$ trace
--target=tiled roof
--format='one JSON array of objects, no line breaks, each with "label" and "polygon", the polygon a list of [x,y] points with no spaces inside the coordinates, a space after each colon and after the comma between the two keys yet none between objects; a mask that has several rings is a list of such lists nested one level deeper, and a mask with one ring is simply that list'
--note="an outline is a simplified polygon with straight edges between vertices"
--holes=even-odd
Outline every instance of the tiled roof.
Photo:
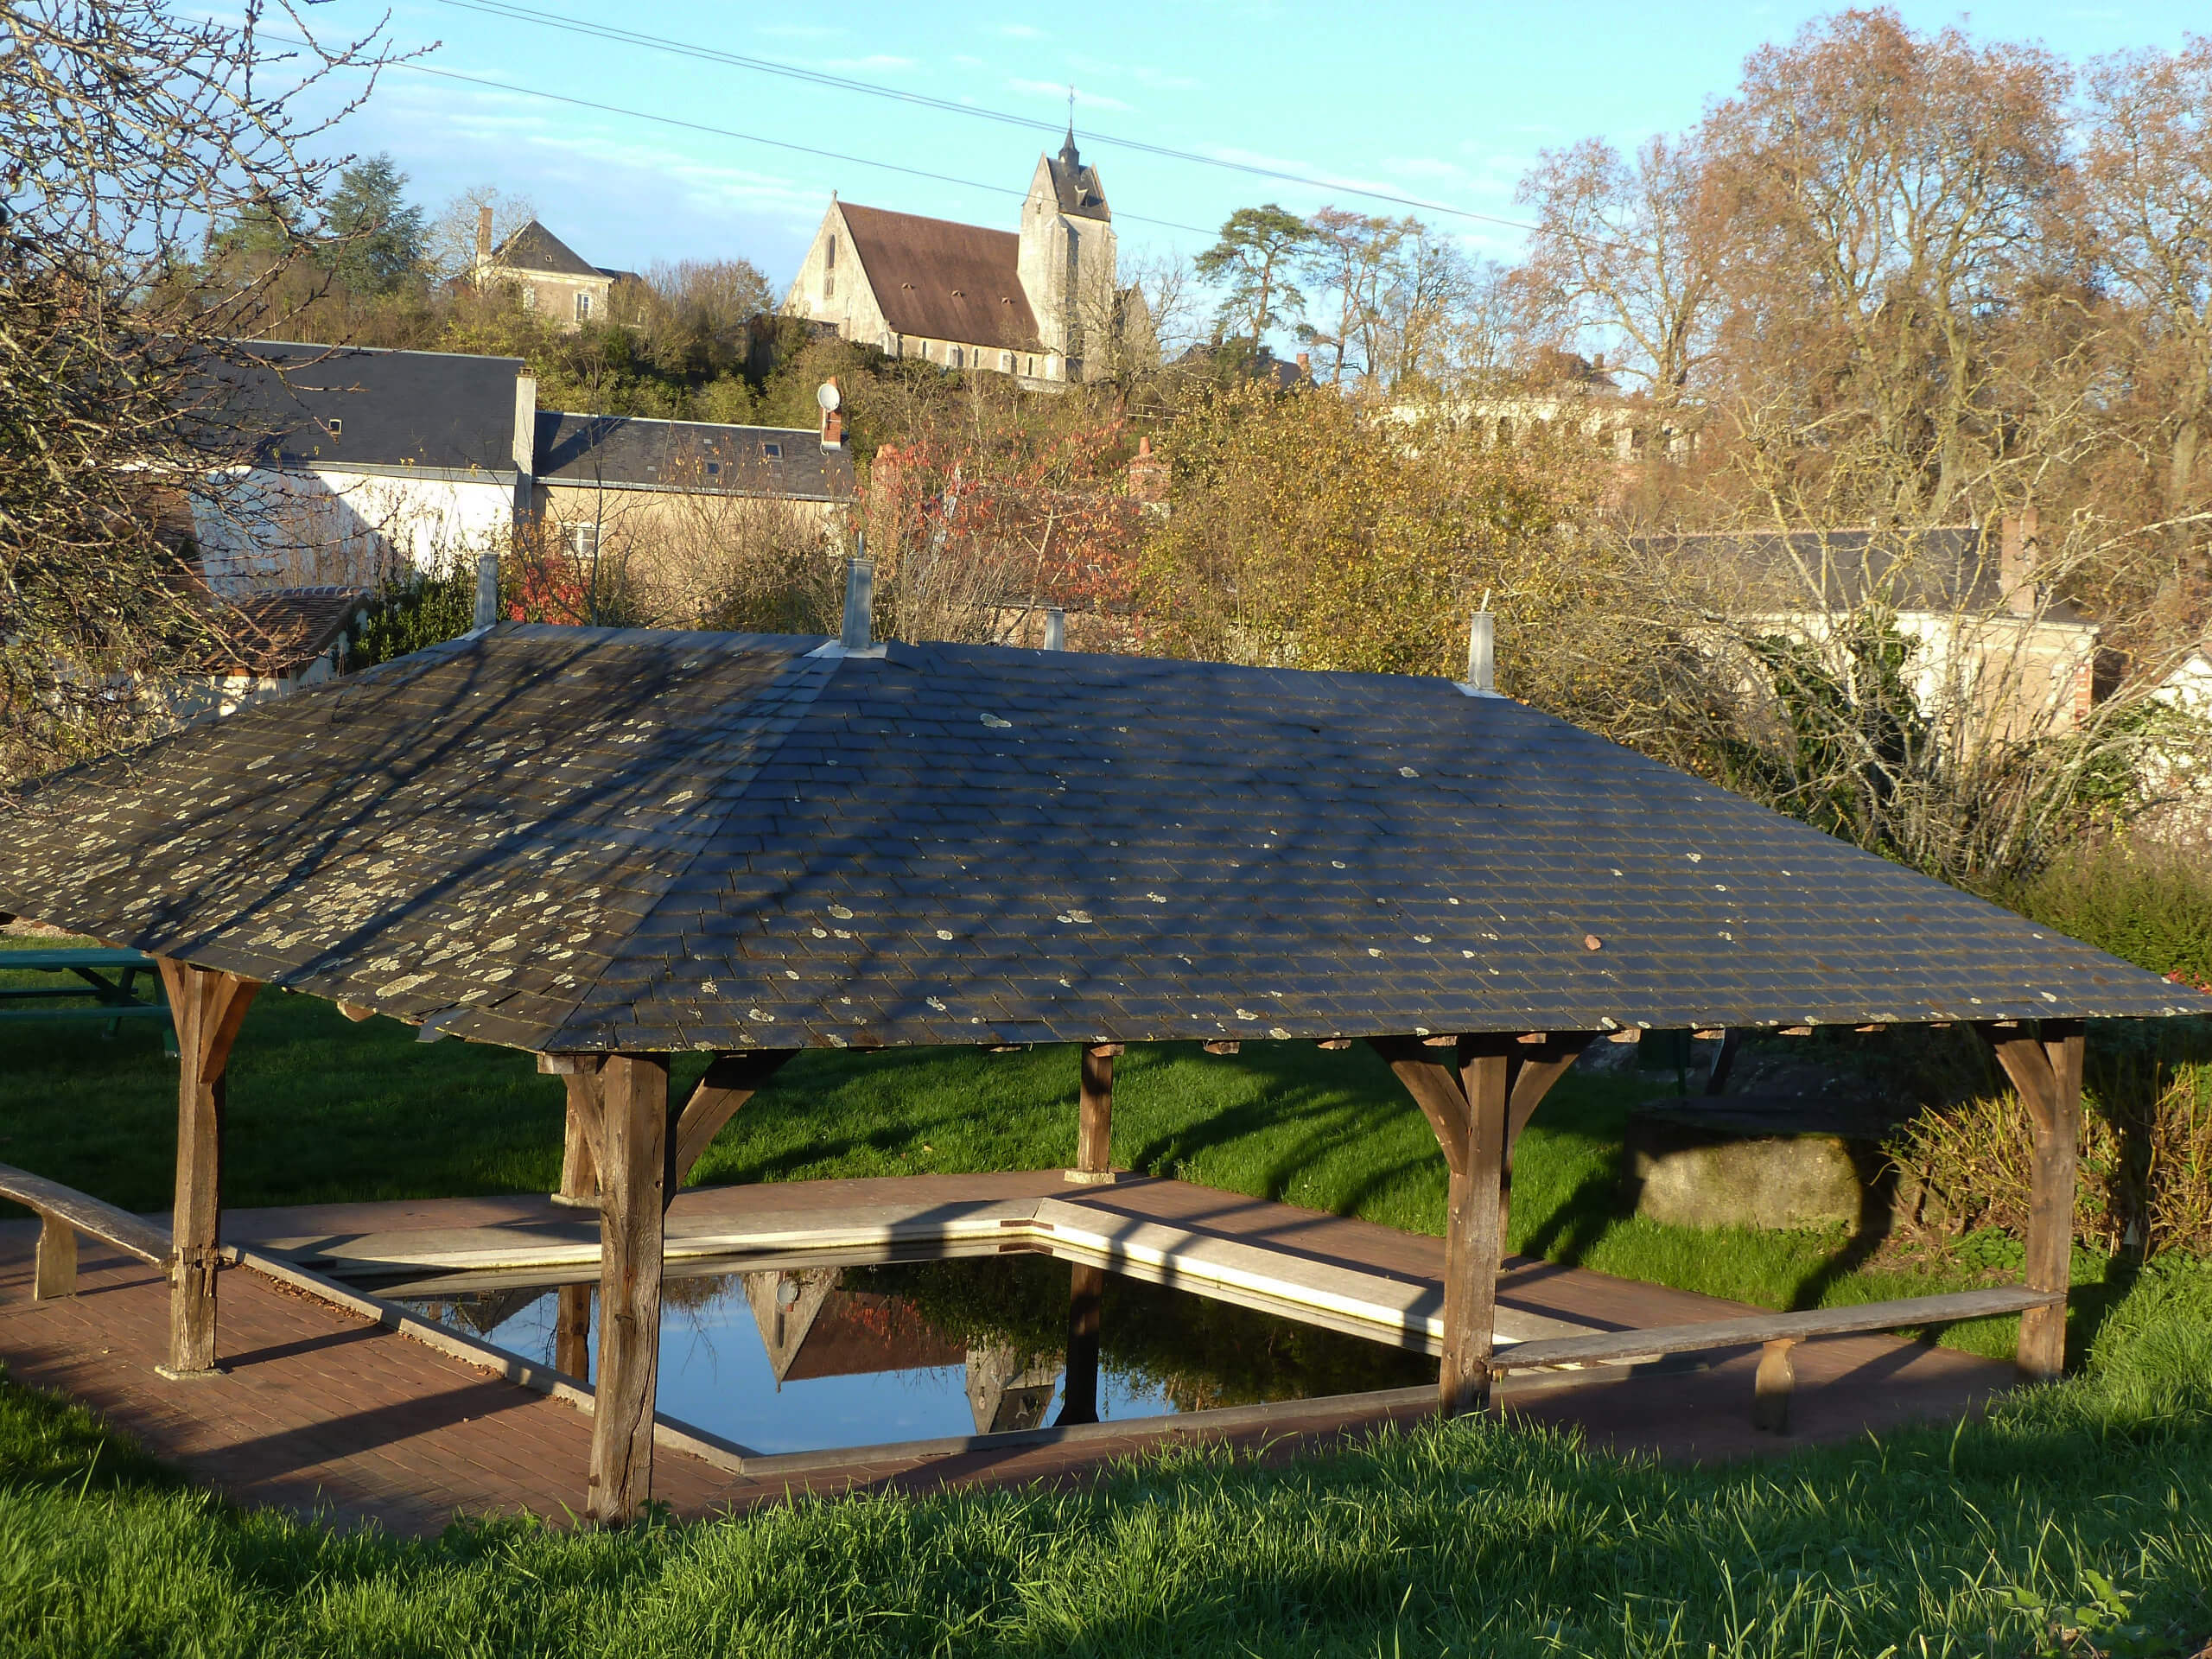
[{"label": "tiled roof", "polygon": [[1020,351],[1039,350],[1038,327],[1019,276],[1019,237],[1014,233],[844,203],[839,207],[888,327],[902,334]]},{"label": "tiled roof", "polygon": [[585,277],[612,276],[619,275],[590,265],[551,232],[533,219],[507,238],[494,252],[492,261],[493,268]]},{"label": "tiled roof", "polygon": [[208,655],[207,668],[270,676],[280,675],[310,663],[325,652],[372,603],[374,596],[369,589],[339,586],[311,586],[253,591],[225,605],[212,619],[216,642]]},{"label": "tiled roof", "polygon": [[629,484],[655,488],[821,500],[849,500],[854,493],[854,470],[849,450],[825,448],[814,429],[720,425],[542,410],[537,417],[535,471],[539,482],[560,484]]},{"label": "tiled roof", "polygon": [[518,1047],[553,1051],[1342,1035],[2212,1013],[2212,1001],[1511,701],[1466,696],[1448,682],[987,647],[889,645],[881,658],[811,657],[817,639],[503,626],[60,774],[0,819],[0,909]]}]

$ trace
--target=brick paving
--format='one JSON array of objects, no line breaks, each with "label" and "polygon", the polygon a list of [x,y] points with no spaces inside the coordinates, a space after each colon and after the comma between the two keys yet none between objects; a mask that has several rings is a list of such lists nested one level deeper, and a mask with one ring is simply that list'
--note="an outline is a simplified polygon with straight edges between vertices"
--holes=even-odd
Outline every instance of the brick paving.
[{"label": "brick paving", "polygon": [[[16,1382],[72,1395],[163,1459],[245,1503],[319,1512],[340,1524],[372,1520],[401,1533],[434,1532],[456,1515],[529,1510],[560,1523],[582,1507],[591,1424],[582,1412],[242,1268],[222,1276],[218,1377],[179,1384],[155,1374],[167,1342],[167,1290],[158,1273],[95,1242],[83,1241],[79,1295],[44,1304],[30,1300],[34,1223],[0,1223],[0,1359]],[[1970,1411],[2012,1381],[2011,1366],[1871,1334],[1817,1340],[1799,1347],[1793,1432],[1785,1440],[1753,1433],[1747,1420],[1756,1352],[1736,1354],[1702,1371],[1563,1390],[1516,1377],[1502,1392],[1509,1410],[1529,1420],[1580,1428],[1595,1445],[1680,1459],[1728,1459]],[[1433,1282],[1441,1273],[1441,1241],[1177,1183],[1146,1182],[1084,1192],[1047,1173],[695,1189],[678,1197],[671,1226],[709,1228],[798,1205],[1001,1198],[1039,1192]],[[747,1478],[666,1446],[657,1453],[655,1494],[686,1516],[778,1499],[791,1491],[901,1490],[1077,1478],[1143,1445],[1134,1436],[842,1467],[796,1478]],[[238,1211],[226,1218],[226,1236],[239,1240],[508,1225],[575,1218],[536,1197]],[[1501,1300],[1530,1310],[1613,1326],[1721,1318],[1748,1311],[1732,1303],[1516,1259],[1501,1283]],[[1329,1413],[1285,1415],[1224,1437],[1282,1458],[1415,1409],[1344,1422]]]}]

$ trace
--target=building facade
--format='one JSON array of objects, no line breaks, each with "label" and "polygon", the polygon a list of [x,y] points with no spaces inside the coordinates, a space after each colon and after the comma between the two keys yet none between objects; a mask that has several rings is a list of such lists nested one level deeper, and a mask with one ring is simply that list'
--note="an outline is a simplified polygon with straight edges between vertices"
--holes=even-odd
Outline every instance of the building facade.
[{"label": "building facade", "polygon": [[1039,156],[1015,231],[1007,232],[842,202],[834,196],[782,307],[783,314],[834,327],[842,336],[898,357],[917,357],[950,369],[988,370],[1045,385],[1095,378],[1106,371],[1105,359],[1149,336],[1139,296],[1117,285],[1118,252],[1110,212],[1096,168],[1082,163],[1071,131],[1057,155]]}]

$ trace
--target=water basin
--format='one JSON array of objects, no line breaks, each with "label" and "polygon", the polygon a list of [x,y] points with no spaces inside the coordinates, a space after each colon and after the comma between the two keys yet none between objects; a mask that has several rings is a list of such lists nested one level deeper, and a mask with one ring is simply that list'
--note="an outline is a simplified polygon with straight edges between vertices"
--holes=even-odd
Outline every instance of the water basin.
[{"label": "water basin", "polygon": [[[1021,1252],[975,1257],[817,1268],[719,1270],[696,1262],[664,1281],[657,1406],[662,1414],[760,1453],[826,1450],[1035,1427],[1064,1421],[1116,1421],[1435,1382],[1435,1358],[1041,1254]],[[392,1299],[426,1319],[588,1380],[597,1361],[596,1281],[480,1287],[463,1275],[436,1284],[414,1283]],[[1095,1320],[1096,1360],[1082,1326]]]}]

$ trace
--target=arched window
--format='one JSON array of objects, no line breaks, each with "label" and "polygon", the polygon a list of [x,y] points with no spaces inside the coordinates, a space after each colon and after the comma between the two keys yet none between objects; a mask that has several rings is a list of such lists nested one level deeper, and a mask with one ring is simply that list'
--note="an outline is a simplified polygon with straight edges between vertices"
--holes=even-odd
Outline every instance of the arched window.
[{"label": "arched window", "polygon": [[963,348],[957,346],[950,347],[950,364],[952,368],[958,369],[964,366]]}]

